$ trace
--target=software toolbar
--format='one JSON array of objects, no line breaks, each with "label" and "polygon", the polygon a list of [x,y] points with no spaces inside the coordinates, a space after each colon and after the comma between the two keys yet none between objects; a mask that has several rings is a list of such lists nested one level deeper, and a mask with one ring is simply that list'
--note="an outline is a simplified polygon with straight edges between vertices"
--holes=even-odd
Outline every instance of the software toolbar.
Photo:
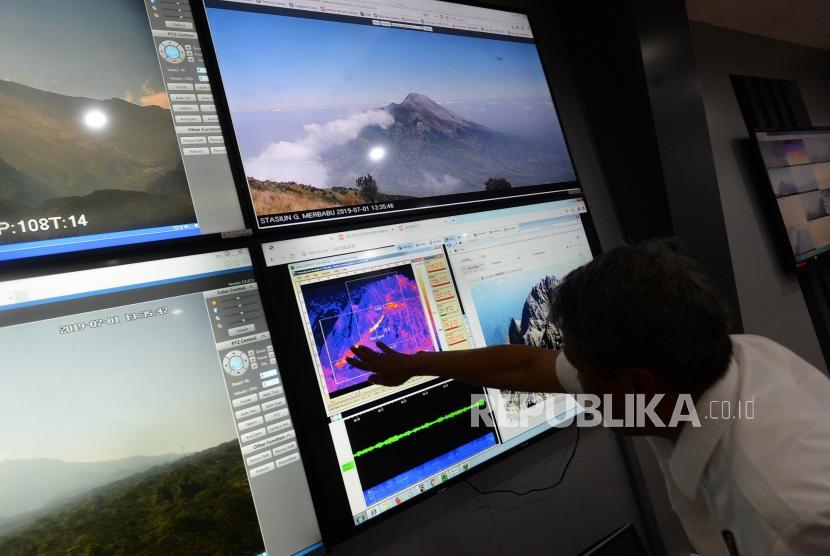
[{"label": "software toolbar", "polygon": [[150,23],[163,74],[182,154],[186,157],[218,155],[224,157],[227,153],[219,122],[210,82],[205,65],[189,2],[180,0],[146,0]]},{"label": "software toolbar", "polygon": [[432,32],[432,27],[439,27],[461,31],[480,32],[527,38],[533,38],[528,18],[522,14],[473,7],[433,0],[356,2],[329,0],[319,2],[278,0],[240,0],[239,3],[248,3],[280,8],[334,15],[371,19],[373,24],[388,27],[395,27]]},{"label": "software toolbar", "polygon": [[239,440],[249,476],[254,478],[300,461],[298,449],[272,342],[265,320],[256,283],[204,292],[206,308],[210,316],[217,351],[223,370]]}]

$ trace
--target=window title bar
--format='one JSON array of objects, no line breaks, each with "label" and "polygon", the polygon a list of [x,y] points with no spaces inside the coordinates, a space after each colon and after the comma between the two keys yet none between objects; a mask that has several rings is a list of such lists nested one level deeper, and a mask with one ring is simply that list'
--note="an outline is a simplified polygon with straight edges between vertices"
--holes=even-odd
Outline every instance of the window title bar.
[{"label": "window title bar", "polygon": [[385,0],[369,1],[325,0],[314,2],[299,0],[226,0],[224,4],[249,4],[283,9],[368,19],[375,25],[427,31],[432,31],[434,27],[533,39],[529,21],[526,15],[512,12],[457,4],[438,0]]},{"label": "window title bar", "polygon": [[274,266],[393,246],[411,244],[416,247],[429,247],[479,229],[515,226],[534,221],[566,216],[575,216],[588,211],[582,198],[557,201],[479,212],[456,216],[415,221],[274,242],[263,243],[262,247],[267,266]]},{"label": "window title bar", "polygon": [[239,249],[129,264],[1,282],[0,283],[0,310],[51,300],[58,300],[95,292],[104,292],[149,283],[162,282],[169,280],[244,269],[252,265],[249,250]]}]

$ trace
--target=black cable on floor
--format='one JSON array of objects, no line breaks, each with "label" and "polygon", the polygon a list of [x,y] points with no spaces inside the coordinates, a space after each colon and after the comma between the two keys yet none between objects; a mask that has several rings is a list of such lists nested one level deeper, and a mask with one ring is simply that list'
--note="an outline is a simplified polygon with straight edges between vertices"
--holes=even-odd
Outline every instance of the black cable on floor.
[{"label": "black cable on floor", "polygon": [[546,491],[557,487],[564,479],[577,451],[580,437],[580,430],[578,426],[576,428],[576,437],[574,441],[572,450],[567,460],[559,478],[552,484],[547,486],[534,488],[524,491],[516,491],[509,489],[482,490],[477,487],[468,480],[464,480],[467,485],[479,494],[483,495],[498,494],[510,494],[518,496],[525,496],[533,493]]}]

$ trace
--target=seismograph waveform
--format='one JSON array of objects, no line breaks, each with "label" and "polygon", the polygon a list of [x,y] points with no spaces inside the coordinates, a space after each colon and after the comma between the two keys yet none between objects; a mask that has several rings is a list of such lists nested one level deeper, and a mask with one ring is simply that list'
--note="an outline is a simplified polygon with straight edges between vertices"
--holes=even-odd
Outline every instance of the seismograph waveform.
[{"label": "seismograph waveform", "polygon": [[[476,408],[485,408],[486,402],[482,399],[472,404],[461,408],[401,433],[397,434],[358,451],[352,455],[355,459],[372,452],[380,448],[391,445],[405,438],[446,421],[460,416]],[[352,460],[342,465],[343,472],[354,469],[355,465],[354,459]]]}]

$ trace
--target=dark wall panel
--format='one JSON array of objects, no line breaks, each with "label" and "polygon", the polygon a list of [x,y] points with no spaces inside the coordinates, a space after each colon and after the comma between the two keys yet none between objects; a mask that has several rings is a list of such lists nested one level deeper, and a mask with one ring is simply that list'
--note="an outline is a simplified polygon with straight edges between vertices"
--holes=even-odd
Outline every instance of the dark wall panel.
[{"label": "dark wall panel", "polygon": [[741,315],[716,175],[685,5],[681,0],[622,0],[604,4],[577,2],[555,3],[561,19],[569,22],[563,29],[574,69],[624,237],[630,241],[672,235],[679,237],[706,268],[730,307],[735,332],[742,330]]}]

